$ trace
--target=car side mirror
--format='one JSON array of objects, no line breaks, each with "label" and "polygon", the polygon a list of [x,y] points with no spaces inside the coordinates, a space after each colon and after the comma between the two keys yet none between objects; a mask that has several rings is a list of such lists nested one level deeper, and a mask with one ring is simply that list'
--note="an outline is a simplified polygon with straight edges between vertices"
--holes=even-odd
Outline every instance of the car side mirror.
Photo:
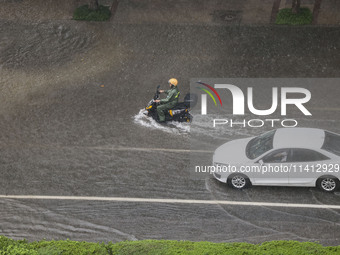
[{"label": "car side mirror", "polygon": [[262,159],[257,162],[262,166],[264,163]]}]

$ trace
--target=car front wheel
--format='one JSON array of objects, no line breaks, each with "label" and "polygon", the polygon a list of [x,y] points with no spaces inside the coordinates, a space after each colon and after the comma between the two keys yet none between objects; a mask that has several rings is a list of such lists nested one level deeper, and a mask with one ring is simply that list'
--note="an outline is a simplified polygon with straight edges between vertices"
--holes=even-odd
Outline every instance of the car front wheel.
[{"label": "car front wheel", "polygon": [[317,186],[322,190],[326,192],[332,192],[338,189],[339,185],[339,180],[337,178],[330,176],[327,176],[319,178],[317,182]]},{"label": "car front wheel", "polygon": [[250,181],[248,177],[246,175],[242,174],[233,174],[228,178],[227,183],[230,187],[237,189],[243,189],[249,186],[250,186]]}]

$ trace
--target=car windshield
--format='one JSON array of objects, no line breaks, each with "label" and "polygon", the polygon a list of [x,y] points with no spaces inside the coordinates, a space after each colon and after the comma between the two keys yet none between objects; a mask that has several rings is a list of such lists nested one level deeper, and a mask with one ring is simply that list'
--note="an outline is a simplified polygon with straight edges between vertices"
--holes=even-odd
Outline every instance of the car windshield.
[{"label": "car windshield", "polygon": [[330,152],[335,154],[339,156],[340,156],[340,136],[336,134],[326,131],[325,132],[325,140],[323,145],[322,148],[323,149]]},{"label": "car windshield", "polygon": [[251,159],[254,159],[273,148],[273,138],[276,130],[273,130],[268,132],[254,138],[247,144],[246,153],[247,157]]}]

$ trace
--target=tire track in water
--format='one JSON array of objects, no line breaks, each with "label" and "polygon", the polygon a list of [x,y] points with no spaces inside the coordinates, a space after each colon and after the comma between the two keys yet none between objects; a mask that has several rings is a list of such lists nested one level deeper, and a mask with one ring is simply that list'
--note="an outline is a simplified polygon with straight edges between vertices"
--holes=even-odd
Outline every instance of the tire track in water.
[{"label": "tire track in water", "polygon": [[[57,235],[70,237],[74,235],[75,239],[85,235],[101,237],[107,239],[108,234],[113,241],[138,240],[134,235],[131,235],[114,228],[97,224],[72,217],[59,214],[46,208],[38,207],[35,203],[34,207],[30,206],[26,203],[18,200],[7,199],[7,200],[0,201],[0,207],[7,210],[0,210],[3,221],[1,229],[0,228],[1,234],[11,237],[20,238],[25,238],[24,233],[30,232],[38,234],[39,232],[43,232],[47,235],[55,236]],[[112,235],[116,235],[113,239]]]},{"label": "tire track in water", "polygon": [[[323,203],[316,197],[314,192],[312,191],[314,190],[310,190],[312,195],[313,200],[318,204],[323,205],[325,204]],[[337,214],[335,215],[340,216],[340,213],[334,210],[335,209],[328,208],[328,210],[334,214]],[[338,225],[340,225],[340,223],[335,223]]]},{"label": "tire track in water", "polygon": [[[301,217],[304,219],[309,219],[313,221],[313,222],[317,221],[321,223],[327,223],[332,227],[339,226],[340,224],[336,222],[320,218],[303,215],[297,214],[294,213],[281,211],[272,207],[269,207],[265,205],[259,205],[259,208],[263,208],[261,209],[265,210],[260,213],[263,214],[267,215],[266,211],[267,212],[271,212],[271,215],[276,215],[274,214],[279,213],[286,216],[290,219],[292,218],[291,216]],[[301,240],[309,241],[314,240],[319,240],[319,238],[310,238],[304,237],[290,231],[286,232],[283,232],[273,229],[272,230],[283,235],[287,235],[293,236],[300,239]],[[212,197],[216,200],[221,199],[220,197],[216,196],[216,192],[219,190],[214,189],[209,183],[209,179],[206,179],[205,182],[206,189],[210,192]],[[235,215],[223,207],[226,207],[222,205],[220,205],[222,209],[226,211],[226,213],[230,214],[243,221],[247,222],[249,222]],[[250,197],[247,190],[246,191],[242,193],[245,194],[249,201],[253,202],[253,201]],[[253,225],[261,228],[265,228],[266,229],[268,227],[262,227],[255,224]],[[331,210],[335,212],[337,212],[335,210],[331,208],[327,208],[327,210]],[[331,239],[334,240],[338,240],[335,238]],[[223,193],[221,193],[221,195],[226,195]],[[233,240],[229,240],[227,241],[231,241]],[[327,239],[330,240],[330,238]],[[326,204],[321,204],[324,205]]]},{"label": "tire track in water", "polygon": [[[281,232],[277,230],[272,228],[264,227],[257,225],[249,221],[243,219],[233,214],[226,209],[223,205],[219,204],[218,203],[218,207],[219,207],[229,216],[246,225],[252,226],[252,227],[266,231],[270,231],[275,233],[276,234],[283,234],[283,235],[287,234],[292,235],[301,239],[302,240],[308,240],[307,238],[301,237],[293,233],[287,232]],[[206,187],[210,187],[207,190],[209,191],[211,195],[214,200],[218,200],[218,199],[215,195],[208,182],[209,178],[205,180],[206,183]],[[272,234],[268,235],[271,236]]]}]

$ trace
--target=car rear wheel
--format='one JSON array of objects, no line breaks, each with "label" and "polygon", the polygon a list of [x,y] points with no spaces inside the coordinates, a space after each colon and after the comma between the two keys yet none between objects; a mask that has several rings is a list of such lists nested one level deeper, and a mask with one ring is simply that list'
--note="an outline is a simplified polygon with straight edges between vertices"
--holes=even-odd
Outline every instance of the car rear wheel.
[{"label": "car rear wheel", "polygon": [[228,178],[227,183],[230,187],[237,189],[243,189],[249,186],[250,185],[250,181],[248,177],[247,176],[243,174],[237,173],[232,175]]},{"label": "car rear wheel", "polygon": [[337,178],[330,176],[327,176],[319,178],[317,182],[317,186],[323,191],[328,192],[332,192],[338,189],[339,185],[339,180]]}]

